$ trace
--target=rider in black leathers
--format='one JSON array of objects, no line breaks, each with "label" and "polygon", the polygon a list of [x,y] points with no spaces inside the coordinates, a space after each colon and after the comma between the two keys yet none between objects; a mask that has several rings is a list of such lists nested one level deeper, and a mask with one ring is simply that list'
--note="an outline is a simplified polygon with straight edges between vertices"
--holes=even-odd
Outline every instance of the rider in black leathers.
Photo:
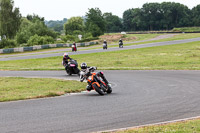
[{"label": "rider in black leathers", "polygon": [[119,44],[120,42],[123,46],[123,42],[121,38],[119,41]]},{"label": "rider in black leathers", "polygon": [[[84,63],[82,63],[81,66],[81,71],[84,72],[84,75],[80,75],[80,81],[82,82],[90,76],[91,76],[91,72],[93,72],[98,68],[94,67],[90,67],[86,65],[88,64]],[[98,71],[97,76],[101,77],[104,82],[109,85],[110,85],[104,75],[103,72],[99,72]],[[89,82],[87,82],[88,84],[86,88],[88,91],[91,91],[92,89],[91,83]]]},{"label": "rider in black leathers", "polygon": [[107,41],[105,39],[103,43],[106,44],[106,48],[107,46]]},{"label": "rider in black leathers", "polygon": [[63,61],[62,62],[63,66],[67,69],[69,60],[73,59],[69,57],[68,53],[64,53],[63,57]]}]

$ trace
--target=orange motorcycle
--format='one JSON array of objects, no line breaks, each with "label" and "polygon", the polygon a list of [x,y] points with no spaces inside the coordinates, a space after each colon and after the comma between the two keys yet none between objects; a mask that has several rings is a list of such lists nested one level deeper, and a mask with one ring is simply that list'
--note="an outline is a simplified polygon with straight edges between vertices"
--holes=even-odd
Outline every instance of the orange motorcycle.
[{"label": "orange motorcycle", "polygon": [[101,95],[105,95],[106,93],[108,94],[112,93],[112,89],[110,84],[107,84],[105,83],[100,75],[101,73],[103,76],[103,72],[96,73],[94,72],[90,73],[92,72],[90,72],[84,75],[87,77],[88,85],[90,85],[92,88],[94,90]]}]

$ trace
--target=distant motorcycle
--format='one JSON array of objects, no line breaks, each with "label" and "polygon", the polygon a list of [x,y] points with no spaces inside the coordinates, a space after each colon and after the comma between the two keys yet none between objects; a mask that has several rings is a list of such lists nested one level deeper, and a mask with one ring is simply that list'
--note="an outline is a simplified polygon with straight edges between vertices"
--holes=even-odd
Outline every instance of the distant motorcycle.
[{"label": "distant motorcycle", "polygon": [[107,49],[107,44],[105,43],[103,43],[103,49]]},{"label": "distant motorcycle", "polygon": [[72,52],[76,51],[74,52],[76,52],[77,50],[76,46],[72,45]]},{"label": "distant motorcycle", "polygon": [[119,42],[119,48],[123,48],[123,43],[121,42]]},{"label": "distant motorcycle", "polygon": [[68,75],[76,74],[80,75],[80,70],[79,70],[77,61],[73,59],[71,59],[65,67],[65,69]]}]

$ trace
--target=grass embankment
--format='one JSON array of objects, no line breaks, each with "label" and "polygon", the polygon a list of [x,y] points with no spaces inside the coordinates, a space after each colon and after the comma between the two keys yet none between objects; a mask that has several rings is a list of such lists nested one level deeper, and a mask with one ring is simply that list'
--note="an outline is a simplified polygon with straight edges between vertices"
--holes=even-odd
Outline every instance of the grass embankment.
[{"label": "grass embankment", "polygon": [[0,77],[0,102],[9,101],[20,100],[37,98],[50,97],[64,95],[62,94],[73,92],[79,92],[83,90],[85,90],[86,83],[81,83],[77,81],[70,81],[55,79],[38,78],[34,78],[8,77]]},{"label": "grass embankment", "polygon": [[173,37],[156,40],[150,41],[141,42],[132,44],[127,44],[124,46],[135,45],[143,44],[150,43],[160,42],[169,41],[179,40],[188,39],[200,37],[200,33],[192,33],[188,34],[175,34]]},{"label": "grass embankment", "polygon": [[[100,69],[107,70],[200,70],[200,42],[194,42],[190,43],[180,44],[166,46],[162,46],[146,48],[118,51],[98,53],[78,55],[70,56],[77,60],[80,65],[81,62],[85,62],[91,66],[96,66]],[[0,61],[0,70],[63,70],[63,66],[61,65],[62,57],[50,57],[52,58],[32,59],[21,60],[9,61]]]},{"label": "grass embankment", "polygon": [[162,125],[149,126],[138,128],[131,129],[122,131],[114,132],[117,133],[200,133],[200,119],[195,119],[197,120],[190,120],[183,122],[179,122],[173,123]]},{"label": "grass embankment", "polygon": [[[129,34],[125,35],[129,37],[127,38],[132,38],[132,39],[131,41],[130,40],[128,41],[125,40],[124,42],[131,42],[135,42],[135,43],[124,44],[124,46],[137,45],[141,44],[154,43],[159,42],[170,41],[179,40],[188,39],[200,37],[200,33],[192,33],[188,34],[176,34],[172,37],[166,38],[164,37],[163,39],[161,38],[154,40],[150,40],[153,39],[158,36],[162,35],[166,35],[164,34]],[[116,41],[112,43],[116,43],[116,45],[109,45],[108,43],[108,48],[113,47],[118,47],[118,41]],[[100,47],[90,48],[88,49],[95,49],[102,48],[102,44]],[[137,41],[143,41],[141,42],[136,42]],[[134,37],[136,38],[134,39],[133,39]]]},{"label": "grass embankment", "polygon": [[200,32],[200,27],[183,27],[179,28],[173,28],[172,31],[177,32]]},{"label": "grass embankment", "polygon": [[162,34],[127,34],[123,35],[118,33],[109,33],[105,34],[99,37],[101,38],[97,41],[101,42],[99,43],[102,44],[104,39],[105,40],[109,43],[107,44],[111,44],[115,43],[118,44],[119,40],[120,39],[121,39],[125,42],[130,42],[139,41],[148,40],[156,37]]}]

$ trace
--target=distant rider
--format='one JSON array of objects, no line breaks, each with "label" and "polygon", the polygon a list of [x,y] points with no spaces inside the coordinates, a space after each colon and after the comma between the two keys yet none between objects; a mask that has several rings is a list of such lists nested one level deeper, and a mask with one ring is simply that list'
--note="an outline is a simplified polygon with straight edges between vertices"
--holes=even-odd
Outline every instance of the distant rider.
[{"label": "distant rider", "polygon": [[64,53],[63,58],[63,59],[62,63],[65,68],[69,67],[68,66],[68,61],[72,59],[73,58],[70,58],[68,53]]},{"label": "distant rider", "polygon": [[103,43],[105,43],[107,47],[107,42],[105,39]]},{"label": "distant rider", "polygon": [[75,51],[76,52],[77,51],[77,47],[75,41],[72,45],[72,52]]},{"label": "distant rider", "polygon": [[119,41],[119,44],[120,42],[122,46],[123,44],[123,42],[121,38]]},{"label": "distant rider", "polygon": [[[87,64],[86,63],[82,63],[81,66],[81,71],[85,73],[82,75],[80,75],[80,81],[82,82],[86,79],[87,80],[89,76],[93,75],[91,73],[95,71],[97,68],[95,67],[91,67],[87,66]],[[109,84],[103,73],[104,72],[99,72],[98,71],[97,76],[101,77],[104,82],[108,85],[109,85]],[[89,82],[87,82],[88,84],[86,88],[88,91],[91,91],[92,89],[91,83]]]}]

